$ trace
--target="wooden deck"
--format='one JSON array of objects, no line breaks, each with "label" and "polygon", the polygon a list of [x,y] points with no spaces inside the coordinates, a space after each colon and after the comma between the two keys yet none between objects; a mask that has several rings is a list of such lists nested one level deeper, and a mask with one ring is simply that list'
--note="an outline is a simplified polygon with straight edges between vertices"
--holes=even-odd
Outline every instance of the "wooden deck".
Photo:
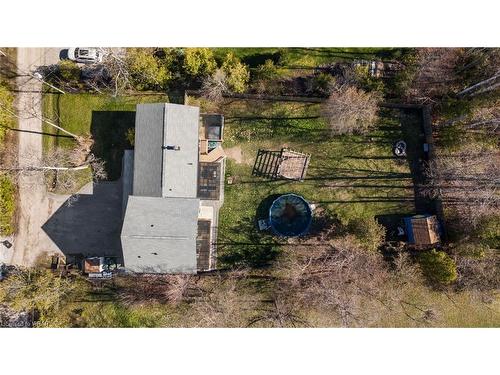
[{"label": "wooden deck", "polygon": [[259,149],[257,155],[251,175],[268,178],[273,180],[281,178],[302,181],[305,177],[310,159],[310,155],[298,152],[288,149],[283,149],[279,151],[272,151]]}]

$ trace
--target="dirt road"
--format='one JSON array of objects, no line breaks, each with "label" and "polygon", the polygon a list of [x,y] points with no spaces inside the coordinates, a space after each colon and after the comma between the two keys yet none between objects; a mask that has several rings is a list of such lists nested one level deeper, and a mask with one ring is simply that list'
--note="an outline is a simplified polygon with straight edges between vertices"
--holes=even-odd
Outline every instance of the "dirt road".
[{"label": "dirt road", "polygon": [[[14,246],[8,252],[3,252],[4,262],[12,264],[31,266],[42,252],[57,252],[57,248],[43,231],[41,227],[54,210],[58,208],[67,198],[66,196],[56,196],[47,193],[43,177],[38,172],[33,174],[21,176],[18,182],[19,187],[18,226],[17,234],[13,239]],[[41,156],[42,152],[42,135],[31,132],[42,132],[42,122],[39,118],[42,112],[42,83],[28,74],[33,71],[39,66],[53,64],[59,61],[59,48],[18,48],[17,53],[17,66],[19,75],[16,79],[17,92],[16,106],[19,117],[18,126],[20,131],[18,135],[19,145],[19,163],[24,166],[26,162],[24,155]],[[30,132],[23,132],[24,129]],[[31,114],[34,110],[35,115]]]}]

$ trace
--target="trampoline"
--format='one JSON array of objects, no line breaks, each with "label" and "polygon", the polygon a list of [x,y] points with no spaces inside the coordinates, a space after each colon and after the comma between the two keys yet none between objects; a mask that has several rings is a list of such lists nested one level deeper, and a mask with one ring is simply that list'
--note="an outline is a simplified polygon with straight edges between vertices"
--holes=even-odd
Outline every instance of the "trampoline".
[{"label": "trampoline", "polygon": [[310,226],[312,219],[312,211],[307,201],[301,196],[293,194],[287,194],[281,196],[274,200],[269,210],[269,225],[275,234],[288,237],[299,236],[306,234]]}]

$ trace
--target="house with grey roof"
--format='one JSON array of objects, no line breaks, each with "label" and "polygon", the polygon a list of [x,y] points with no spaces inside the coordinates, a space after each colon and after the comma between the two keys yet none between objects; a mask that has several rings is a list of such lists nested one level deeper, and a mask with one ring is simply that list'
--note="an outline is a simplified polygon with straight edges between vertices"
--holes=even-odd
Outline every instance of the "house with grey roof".
[{"label": "house with grey roof", "polygon": [[216,265],[216,232],[219,210],[223,202],[225,155],[222,146],[223,116],[215,114],[200,114],[198,107],[166,103],[137,104],[135,124],[135,141],[134,150],[126,150],[123,161],[123,222],[121,237],[124,265],[130,271],[140,273],[195,273],[214,269]]}]

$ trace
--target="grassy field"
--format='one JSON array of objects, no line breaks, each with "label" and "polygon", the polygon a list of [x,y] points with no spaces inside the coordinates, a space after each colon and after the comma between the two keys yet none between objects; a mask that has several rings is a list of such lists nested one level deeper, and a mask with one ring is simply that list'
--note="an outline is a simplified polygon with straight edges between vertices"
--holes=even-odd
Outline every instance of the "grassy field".
[{"label": "grassy field", "polygon": [[[57,308],[46,311],[37,326],[46,327],[186,327],[211,325],[210,320],[204,320],[207,313],[206,308],[199,308],[204,302],[188,298],[186,301],[176,304],[165,302],[161,294],[157,295],[157,299],[137,293],[143,303],[124,303],[122,289],[137,287],[138,280],[119,278],[96,287],[81,279],[77,278],[72,280],[70,298],[58,303]],[[366,295],[357,314],[359,320],[350,322],[352,327],[498,327],[500,319],[498,298],[490,303],[482,302],[480,294],[472,292],[435,291],[418,282],[406,287],[399,297],[406,304],[394,305],[390,309]],[[226,296],[219,293],[220,300],[212,299],[213,306],[217,308],[217,313],[211,312],[212,318],[218,315],[218,326],[230,326],[246,327],[252,316],[259,312],[269,309],[269,299],[273,295],[274,285],[272,281],[264,279],[249,279],[239,283],[235,295]],[[338,327],[342,325],[336,309],[312,307],[294,310],[305,321],[297,325],[307,327]],[[215,282],[218,288],[225,288],[224,284],[218,284],[215,280],[209,276],[200,278],[190,286],[203,288],[209,292]],[[433,318],[425,320],[421,320],[422,312],[418,309],[433,310]],[[10,296],[20,304],[23,300],[23,293]],[[254,327],[272,327],[271,322],[262,322]],[[30,292],[35,293],[44,289],[38,283]],[[0,292],[9,284],[4,282],[0,286]],[[218,313],[225,314],[226,318],[222,319]],[[252,270],[256,276],[259,270]],[[42,299],[47,297],[42,292]]]},{"label": "grassy field", "polygon": [[333,62],[350,61],[357,59],[394,59],[401,55],[402,48],[212,48],[217,59],[222,59],[230,51],[251,67],[255,67],[269,59],[286,67],[296,67],[313,68],[319,65]]},{"label": "grassy field", "polygon": [[[7,175],[0,174],[0,235],[11,235],[15,230],[16,192],[16,186],[14,181]],[[16,60],[16,48],[1,48],[8,56],[0,55],[0,100],[5,106],[10,104],[14,101],[14,96],[11,90],[15,86],[14,80],[16,76],[16,71],[14,63]],[[5,157],[2,153],[3,150],[14,146],[17,142],[17,137],[14,131],[8,132],[8,128],[17,128],[17,121],[7,113],[0,113],[0,158]]]},{"label": "grassy field", "polygon": [[[160,94],[150,95],[146,94],[113,98],[113,97],[91,94],[43,94],[43,108],[44,116],[71,132],[78,135],[87,136],[92,136],[94,143],[91,151],[99,158],[105,161],[109,180],[115,180],[120,177],[121,167],[121,161],[124,149],[130,147],[126,137],[127,130],[134,127],[135,115],[135,107],[137,103],[148,102],[160,102],[168,101],[168,97]],[[44,124],[43,148],[45,152],[49,152],[56,147],[71,148],[76,147],[73,138],[66,136],[48,124]],[[91,180],[90,170],[78,171],[79,188]]]},{"label": "grassy field", "polygon": [[8,235],[12,234],[14,230],[13,223],[13,219],[15,212],[15,196],[16,198],[15,190],[16,192],[15,186],[11,179],[7,176],[4,175],[0,175],[0,235]]},{"label": "grassy field", "polygon": [[273,61],[277,68],[277,72],[280,78],[289,78],[306,76],[310,74],[311,70],[323,65],[328,65],[341,62],[351,62],[355,60],[393,60],[398,59],[402,54],[403,48],[213,48],[214,54],[217,60],[222,61],[227,53],[231,52],[234,54],[253,71],[260,65],[264,64],[267,59]]},{"label": "grassy field", "polygon": [[[341,136],[331,137],[327,125],[319,115],[319,104],[241,100],[229,100],[220,107],[225,118],[224,148],[230,152],[241,149],[242,159],[239,163],[229,158],[225,175],[234,177],[236,183],[226,186],[224,206],[221,211],[219,231],[219,240],[223,245],[220,253],[234,260],[244,260],[243,253],[253,257],[258,249],[262,249],[262,255],[269,254],[269,248],[261,248],[263,242],[271,244],[275,241],[257,231],[255,221],[259,207],[266,198],[278,194],[293,192],[304,196],[309,202],[314,203],[330,217],[334,217],[345,225],[354,218],[371,217],[392,217],[397,220],[400,216],[414,213],[414,194],[410,169],[406,161],[397,160],[392,154],[392,142],[403,137],[398,110],[383,112],[378,126],[365,136]],[[311,154],[311,160],[305,181],[299,182],[282,180],[270,181],[252,175],[253,165],[258,149],[279,150],[285,146],[295,150]],[[196,103],[209,109],[209,103],[192,98],[190,104]]]}]

